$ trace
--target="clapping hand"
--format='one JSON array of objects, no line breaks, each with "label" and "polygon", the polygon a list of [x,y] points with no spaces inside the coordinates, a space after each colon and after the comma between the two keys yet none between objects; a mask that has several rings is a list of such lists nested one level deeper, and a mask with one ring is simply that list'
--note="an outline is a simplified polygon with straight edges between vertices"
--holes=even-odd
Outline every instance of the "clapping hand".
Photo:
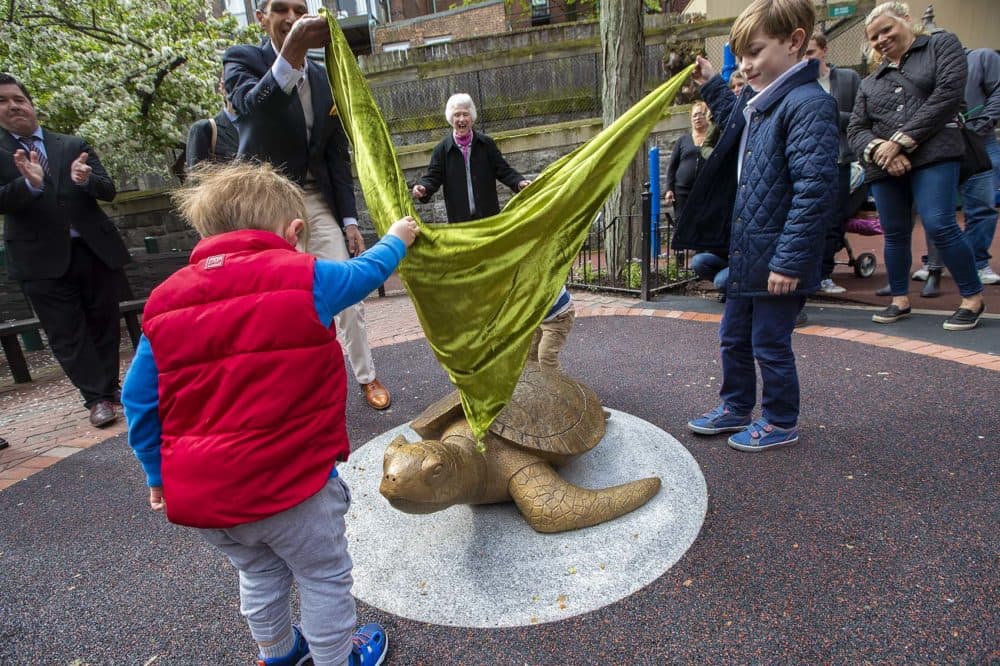
[{"label": "clapping hand", "polygon": [[37,189],[42,187],[44,176],[44,170],[40,163],[38,154],[34,152],[29,153],[21,148],[15,151],[13,158],[15,166],[21,174],[31,186]]},{"label": "clapping hand", "polygon": [[86,152],[82,152],[72,163],[70,167],[70,173],[71,179],[77,186],[84,186],[88,184],[92,170],[87,161],[90,155]]}]

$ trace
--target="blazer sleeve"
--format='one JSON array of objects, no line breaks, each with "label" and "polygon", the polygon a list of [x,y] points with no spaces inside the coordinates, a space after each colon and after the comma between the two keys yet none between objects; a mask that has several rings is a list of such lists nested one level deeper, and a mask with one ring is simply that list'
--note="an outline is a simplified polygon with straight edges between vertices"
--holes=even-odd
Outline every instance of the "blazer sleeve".
[{"label": "blazer sleeve", "polygon": [[29,205],[37,198],[29,190],[24,177],[20,175],[13,163],[13,152],[0,148],[0,161],[3,165],[0,169],[0,205],[0,214],[15,213]]},{"label": "blazer sleeve", "polygon": [[200,162],[209,159],[211,155],[211,128],[208,119],[202,119],[192,124],[188,136],[186,147],[186,165],[189,170]]},{"label": "blazer sleeve", "polygon": [[349,144],[345,131],[338,117],[331,119],[333,126],[325,151],[325,155],[330,176],[338,218],[342,223],[345,218],[357,218],[358,214],[354,186],[354,182],[351,170]]},{"label": "blazer sleeve", "polygon": [[443,139],[434,149],[427,169],[424,175],[420,177],[417,184],[424,186],[426,190],[426,196],[419,200],[423,203],[427,203],[445,180],[445,142]]},{"label": "blazer sleeve", "polygon": [[914,140],[917,147],[936,134],[948,123],[953,120],[963,104],[968,69],[967,60],[962,46],[957,37],[950,33],[944,32],[933,35],[927,48],[934,49],[934,88],[921,106],[903,125],[899,131]]},{"label": "blazer sleeve", "polygon": [[503,156],[493,139],[487,136],[483,136],[488,146],[488,153],[490,162],[495,178],[504,184],[513,191],[517,193],[519,184],[524,178],[520,173],[510,166]]},{"label": "blazer sleeve", "polygon": [[90,178],[85,188],[90,195],[99,200],[106,201],[112,201],[117,193],[114,183],[102,165],[94,149],[81,139],[74,157],[83,151],[88,153],[87,165],[92,168]]},{"label": "blazer sleeve", "polygon": [[[269,109],[286,107],[292,97],[285,93],[278,84],[262,55],[260,46],[240,45],[228,48],[223,56],[224,70],[224,82],[227,94],[238,116],[251,116],[261,113],[267,113]],[[293,90],[291,94],[298,94]]]}]

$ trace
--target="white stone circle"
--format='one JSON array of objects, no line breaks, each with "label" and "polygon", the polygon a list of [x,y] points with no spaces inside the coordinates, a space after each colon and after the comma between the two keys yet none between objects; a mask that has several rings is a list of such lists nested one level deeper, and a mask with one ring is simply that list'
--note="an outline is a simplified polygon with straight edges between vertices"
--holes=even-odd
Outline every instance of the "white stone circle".
[{"label": "white stone circle", "polygon": [[649,476],[660,476],[664,486],[645,506],[618,519],[590,528],[552,535],[538,534],[525,522],[513,504],[453,507],[435,514],[411,515],[396,510],[378,493],[384,450],[398,433],[415,442],[419,437],[405,424],[370,440],[337,468],[352,490],[353,504],[347,515],[347,536],[354,565],[354,594],[358,599],[387,612],[421,622],[462,627],[512,627],[561,620],[617,602],[651,583],[678,561],[697,537],[707,510],[707,486],[697,462],[677,439],[650,423],[626,413],[611,410],[605,437],[596,448],[570,462],[561,472],[565,479],[588,488],[606,487]]}]

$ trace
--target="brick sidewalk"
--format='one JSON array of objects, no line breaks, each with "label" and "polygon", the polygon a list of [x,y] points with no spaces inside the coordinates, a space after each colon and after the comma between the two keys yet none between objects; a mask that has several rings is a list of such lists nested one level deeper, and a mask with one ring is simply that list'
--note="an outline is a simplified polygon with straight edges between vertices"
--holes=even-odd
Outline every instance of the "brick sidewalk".
[{"label": "brick sidewalk", "polygon": [[[10,448],[0,452],[0,491],[68,456],[120,434],[126,430],[124,418],[104,429],[94,429],[88,422],[89,413],[81,404],[79,394],[57,365],[32,370],[34,381],[27,384],[13,384],[6,369],[0,384],[0,436],[9,442]],[[843,339],[951,360],[960,363],[1000,371],[1000,361],[997,357],[898,337],[831,327],[806,326],[798,333]],[[366,317],[370,344],[374,347],[396,344],[422,338],[423,334],[411,302],[404,293],[366,301]],[[665,317],[707,322],[719,322],[719,314],[647,309],[641,301],[588,292],[573,292],[578,317],[624,315]],[[131,356],[131,347],[124,347],[122,355],[122,372],[126,369]]]}]

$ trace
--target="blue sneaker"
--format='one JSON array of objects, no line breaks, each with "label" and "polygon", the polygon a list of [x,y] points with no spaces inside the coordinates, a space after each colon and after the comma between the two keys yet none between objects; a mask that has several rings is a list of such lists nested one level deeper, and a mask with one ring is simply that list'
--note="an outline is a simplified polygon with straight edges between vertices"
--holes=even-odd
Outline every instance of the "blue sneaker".
[{"label": "blue sneaker", "polygon": [[688,426],[691,431],[698,434],[711,435],[744,430],[751,422],[751,415],[740,416],[732,413],[725,404],[720,404],[718,407],[688,422]]},{"label": "blue sneaker", "polygon": [[353,648],[349,660],[349,666],[377,666],[383,663],[388,649],[388,638],[382,626],[377,623],[368,623],[359,628],[352,636]]},{"label": "blue sneaker", "polygon": [[737,450],[754,452],[793,445],[797,443],[799,438],[797,428],[783,429],[769,423],[762,418],[753,422],[743,431],[729,437],[728,445]]},{"label": "blue sneaker", "polygon": [[302,635],[298,627],[293,625],[293,630],[295,637],[295,643],[293,649],[286,655],[282,657],[274,657],[268,658],[258,655],[257,666],[302,666],[311,659],[310,650],[307,641]]}]

